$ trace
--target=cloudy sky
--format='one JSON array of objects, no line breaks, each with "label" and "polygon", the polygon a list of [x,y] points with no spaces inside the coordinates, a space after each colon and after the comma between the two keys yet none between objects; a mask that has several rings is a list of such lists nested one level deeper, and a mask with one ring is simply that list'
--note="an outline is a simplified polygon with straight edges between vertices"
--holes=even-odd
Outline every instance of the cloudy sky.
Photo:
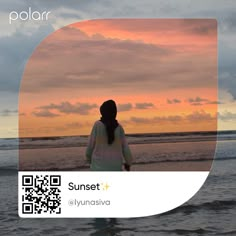
[{"label": "cloudy sky", "polygon": [[[0,26],[1,30],[0,41],[0,84],[0,137],[13,137],[18,135],[18,114],[21,120],[25,120],[27,116],[31,116],[31,120],[37,119],[53,121],[71,117],[68,122],[58,127],[65,130],[79,129],[87,123],[87,127],[97,115],[96,111],[102,100],[106,97],[96,93],[109,90],[108,84],[113,84],[116,89],[112,94],[117,101],[120,114],[119,119],[128,127],[135,127],[153,123],[168,124],[170,128],[176,128],[176,124],[184,121],[189,122],[202,119],[211,121],[215,119],[216,103],[218,103],[218,130],[236,129],[236,116],[235,103],[236,95],[235,68],[236,48],[235,44],[236,36],[236,19],[235,15],[236,1],[219,1],[215,0],[195,1],[159,1],[155,0],[143,1],[109,1],[105,0],[95,1],[59,1],[33,0],[29,2],[21,0],[3,0],[0,4]],[[21,87],[23,93],[29,95],[37,101],[29,110],[18,109],[18,98],[20,86],[26,63],[36,47],[44,38],[59,28],[78,21],[94,19],[113,19],[116,18],[216,18],[218,23],[218,80],[219,86],[218,99],[209,91],[210,78],[213,78],[214,65],[213,61],[214,47],[208,47],[207,40],[202,40],[203,35],[211,35],[210,26],[186,28],[184,32],[188,31],[188,40],[182,41],[181,32],[178,32],[179,37],[174,37],[169,24],[162,24],[165,30],[170,33],[168,42],[160,35],[147,34],[151,31],[146,24],[123,24],[118,21],[108,24],[82,24],[68,28],[67,34],[63,30],[59,33],[64,38],[68,35],[80,38],[83,43],[81,50],[74,44],[75,49],[80,51],[82,57],[77,58],[77,62],[69,61],[75,73],[65,73],[58,67],[56,76],[58,83],[47,78],[47,67],[44,63],[44,57],[60,56],[60,50],[53,54],[48,50],[38,50],[36,55],[32,55],[41,66],[41,72],[32,66],[31,70],[45,76],[38,76],[33,83],[23,83]],[[38,11],[52,11],[47,22],[39,22],[18,21],[9,25],[8,20],[9,12],[26,10],[29,6]],[[70,92],[79,81],[80,86],[79,96],[69,97],[69,92],[64,91],[63,98],[47,101],[42,97],[36,99],[43,90],[48,87],[48,94],[53,87],[58,91],[64,86]],[[178,87],[179,83],[173,84],[173,79],[167,74],[170,63],[178,82],[182,79],[184,87]],[[176,90],[174,96],[160,94],[165,90],[170,82]],[[94,51],[101,61],[92,61],[86,53],[88,48]],[[47,123],[37,131],[54,132],[57,127],[53,127]],[[95,97],[87,101],[85,93],[92,83],[96,89],[88,96]],[[195,77],[205,78],[199,83],[198,79],[186,80],[187,76],[195,70]],[[110,63],[111,71],[106,67],[98,73],[93,73],[92,68],[96,71],[105,63]],[[168,83],[159,82],[155,85],[153,80],[155,76],[166,78]],[[136,63],[140,63],[139,72],[132,78],[132,69]],[[137,95],[135,99],[127,97],[134,80],[136,85],[131,92]],[[112,79],[107,83],[105,79],[101,84],[95,82],[104,75]],[[80,119],[76,120],[75,116],[86,116],[91,115],[90,119],[86,121]],[[76,67],[80,61],[84,67],[78,67],[81,73],[78,81]],[[180,55],[181,51],[180,46],[184,47],[184,51],[189,53],[182,53],[180,62],[174,55]],[[63,46],[59,39],[58,44],[47,45],[53,49]],[[198,34],[198,44],[191,44],[193,38]],[[190,55],[194,55],[194,66],[190,65]],[[190,91],[196,88],[193,93],[183,95],[183,91]],[[101,57],[101,51],[109,48],[108,52]],[[184,106],[189,108],[178,113],[178,109]],[[26,71],[23,78],[30,77],[30,71]],[[118,54],[122,50],[127,53],[126,57]],[[180,67],[181,62],[186,62],[188,67]],[[142,33],[134,31],[139,27],[143,28]],[[147,83],[143,84],[143,77],[149,78]],[[162,65],[165,60],[166,69],[157,65]],[[114,75],[114,71],[119,71],[118,75],[120,79]],[[135,50],[138,56],[134,58],[132,54]],[[142,56],[152,54],[152,59]],[[24,132],[28,133],[32,132],[29,127]],[[128,61],[130,66],[123,67]],[[158,72],[153,70],[154,63]],[[141,85],[146,93],[142,94]],[[50,69],[57,65],[52,63]],[[148,90],[151,96],[146,96]],[[158,98],[153,95],[158,92]],[[202,53],[197,54],[200,48]],[[109,60],[109,54],[113,60]],[[68,50],[65,45],[63,49]],[[153,29],[152,24],[148,25]]]},{"label": "cloudy sky", "polygon": [[134,133],[212,130],[216,130],[217,96],[217,24],[215,20],[207,19],[188,20],[134,19],[109,19],[107,20],[92,20],[76,23],[58,30],[43,40],[33,53],[27,63],[21,83],[19,102],[20,124],[19,128],[21,136],[52,136],[65,135],[88,134],[95,120],[100,119],[99,107],[105,99],[114,99],[118,104],[118,119],[123,125],[128,133]]}]

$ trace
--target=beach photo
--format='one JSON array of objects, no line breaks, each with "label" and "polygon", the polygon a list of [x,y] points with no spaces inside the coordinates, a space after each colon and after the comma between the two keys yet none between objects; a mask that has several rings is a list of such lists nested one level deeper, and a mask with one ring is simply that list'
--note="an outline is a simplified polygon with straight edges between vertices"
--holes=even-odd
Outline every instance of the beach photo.
[{"label": "beach photo", "polygon": [[[196,235],[209,236],[236,235],[236,176],[235,172],[236,160],[236,70],[235,62],[236,54],[236,1],[205,0],[195,1],[182,0],[116,1],[15,1],[1,0],[1,26],[0,46],[1,50],[0,90],[0,176],[1,196],[0,207],[0,234],[25,236],[48,235],[63,236],[61,235],[122,236],[132,235],[139,236],[165,236]],[[130,172],[126,172],[124,165],[120,177],[151,174],[157,175],[166,172],[160,170],[189,169],[196,170],[196,164],[204,168],[208,162],[211,167],[207,180],[195,195],[181,206],[162,214],[137,218],[48,218],[42,219],[22,218],[18,216],[19,180],[19,172],[27,174],[27,169],[42,175],[42,170],[63,170],[62,175],[71,174],[86,175],[85,171],[91,172],[90,164],[87,160],[86,153],[91,132],[95,124],[101,120],[100,108],[104,102],[110,100],[116,101],[117,113],[116,119],[123,128],[132,157]],[[47,21],[21,20],[20,13],[31,9],[41,13],[45,11],[50,13]],[[215,80],[210,82],[212,75],[210,67],[217,65],[218,74],[218,85]],[[153,20],[153,24],[141,22],[132,27],[127,20]],[[9,16],[12,11],[18,12],[19,18],[9,23]],[[205,25],[213,19],[217,21],[217,36],[211,37],[216,32],[215,26]],[[156,179],[152,183],[166,183],[166,178]],[[218,86],[216,97],[212,96],[211,88]],[[211,118],[215,116],[217,112],[217,130]],[[147,166],[150,171],[138,173],[137,169],[145,170]],[[155,191],[158,196],[161,190],[156,187]],[[149,199],[150,195],[143,192],[142,195]],[[177,92],[181,85],[184,91]],[[214,161],[211,158],[215,147]],[[125,190],[118,196],[127,194]],[[183,22],[190,24],[183,27]],[[159,203],[158,198],[153,208]],[[151,168],[158,172],[152,173]],[[93,19],[108,19],[98,21]],[[123,17],[124,24],[120,25]],[[213,57],[217,61],[212,63]]]},{"label": "beach photo", "polygon": [[[26,64],[21,84],[19,98],[19,170],[82,171],[209,171],[215,154],[217,134],[217,107],[219,103],[217,97],[217,22],[212,19],[103,19],[77,22],[64,27],[54,32],[48,36],[37,46]],[[115,108],[107,106],[102,110],[108,101],[113,101]]]}]

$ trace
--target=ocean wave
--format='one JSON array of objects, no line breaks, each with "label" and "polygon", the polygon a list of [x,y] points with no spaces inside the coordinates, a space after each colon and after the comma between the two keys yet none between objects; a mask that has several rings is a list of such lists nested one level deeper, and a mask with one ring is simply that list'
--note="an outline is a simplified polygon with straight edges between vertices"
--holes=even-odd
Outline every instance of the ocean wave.
[{"label": "ocean wave", "polygon": [[[19,149],[49,148],[72,147],[82,147],[87,145],[88,141],[88,135],[83,135],[79,136],[66,136],[44,137],[38,137],[24,138],[22,137],[18,139],[17,138],[13,139],[0,139],[0,150]],[[216,132],[212,131],[213,132],[188,132],[166,133],[130,134],[126,135],[129,144],[165,143],[188,142],[211,141],[216,141],[217,137]]]},{"label": "ocean wave", "polygon": [[[161,230],[153,231],[153,233],[167,233],[169,234],[174,233],[178,235],[187,235],[192,234],[196,235],[195,234],[199,235],[208,234],[216,232],[217,231],[212,230],[208,230],[201,228],[197,228],[195,229],[181,229],[165,230]],[[151,232],[149,231],[148,231],[149,233]]]},{"label": "ocean wave", "polygon": [[236,159],[236,156],[230,156],[222,157],[218,157],[217,154],[215,159],[216,161],[220,161],[231,160]]},{"label": "ocean wave", "polygon": [[221,233],[221,235],[228,235],[233,236],[231,235],[236,235],[236,230],[231,230],[233,231],[226,231]]},{"label": "ocean wave", "polygon": [[[127,139],[130,144],[136,144],[159,143],[165,143],[188,142],[213,141],[236,140],[236,131],[219,131],[218,133],[215,131],[208,131],[204,132],[193,132],[159,133],[154,133],[132,134],[126,134]],[[4,138],[0,139],[0,150],[19,149],[46,148],[75,147],[86,146],[88,141],[88,135],[82,135],[80,136],[65,136],[43,137],[19,138]]]},{"label": "ocean wave", "polygon": [[236,200],[213,200],[215,201],[200,203],[202,204],[195,204],[197,205],[191,204],[186,204],[172,210],[163,214],[163,215],[168,214],[173,214],[179,212],[181,212],[185,214],[190,214],[196,212],[200,210],[215,211],[227,210],[236,207]]}]

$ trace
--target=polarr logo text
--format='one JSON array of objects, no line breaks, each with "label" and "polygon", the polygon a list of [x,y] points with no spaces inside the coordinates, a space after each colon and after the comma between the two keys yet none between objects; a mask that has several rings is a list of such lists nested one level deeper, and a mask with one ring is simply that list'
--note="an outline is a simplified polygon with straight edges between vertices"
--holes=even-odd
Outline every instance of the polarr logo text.
[{"label": "polarr logo text", "polygon": [[14,11],[10,12],[9,17],[9,24],[12,24],[12,21],[15,21],[19,19],[24,21],[28,20],[39,21],[43,21],[48,20],[48,16],[51,12],[50,11],[48,12],[45,11],[41,12],[36,11],[32,11],[31,6],[30,8],[29,6],[28,11],[24,11],[17,13],[19,12]]}]

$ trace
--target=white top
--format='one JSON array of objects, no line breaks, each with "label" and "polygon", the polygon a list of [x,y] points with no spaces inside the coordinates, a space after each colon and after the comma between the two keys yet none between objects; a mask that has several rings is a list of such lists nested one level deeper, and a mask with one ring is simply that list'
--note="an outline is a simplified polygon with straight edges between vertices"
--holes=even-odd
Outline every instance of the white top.
[{"label": "white top", "polygon": [[122,171],[123,159],[124,159],[126,164],[131,165],[132,160],[132,156],[126,139],[124,131],[120,124],[115,130],[115,138],[112,144],[109,145],[107,139],[106,126],[100,121],[96,121],[92,129],[88,144],[86,151],[86,157],[90,165],[91,170],[98,171]]}]

